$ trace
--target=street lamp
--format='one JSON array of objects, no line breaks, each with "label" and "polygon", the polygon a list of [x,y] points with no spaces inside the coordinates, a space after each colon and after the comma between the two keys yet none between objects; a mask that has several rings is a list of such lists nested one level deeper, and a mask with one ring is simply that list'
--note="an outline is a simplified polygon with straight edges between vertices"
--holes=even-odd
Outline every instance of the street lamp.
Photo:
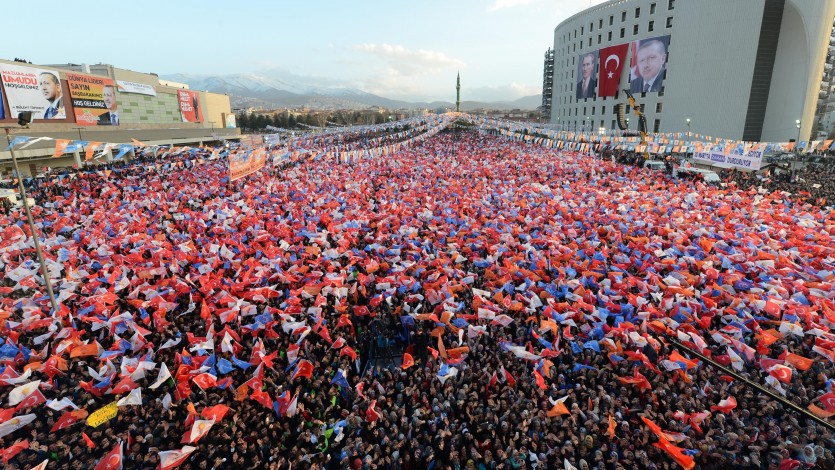
[{"label": "street lamp", "polygon": [[799,154],[800,133],[801,131],[801,120],[797,119],[796,122],[796,126],[798,131],[795,148],[798,154]]},{"label": "street lamp", "polygon": [[686,122],[688,129],[688,137],[690,134],[691,124],[691,120],[690,118],[686,118]]},{"label": "street lamp", "polygon": [[[41,272],[44,278],[44,282],[53,310],[53,317],[59,313],[58,304],[53,292],[47,266],[44,260],[43,254],[40,245],[37,232],[29,206],[23,180],[14,151],[14,146],[10,137],[10,127],[4,127],[15,172],[17,174],[18,184],[22,202],[27,218],[39,263],[41,268]],[[19,126],[26,128],[32,119],[32,112],[21,112],[18,116],[18,122]]]}]

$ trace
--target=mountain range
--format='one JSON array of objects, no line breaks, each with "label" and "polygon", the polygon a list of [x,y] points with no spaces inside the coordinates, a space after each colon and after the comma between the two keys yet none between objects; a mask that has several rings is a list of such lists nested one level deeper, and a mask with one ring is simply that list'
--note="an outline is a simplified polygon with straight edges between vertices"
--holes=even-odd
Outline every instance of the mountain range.
[{"label": "mountain range", "polygon": [[[454,103],[442,101],[424,102],[412,102],[387,98],[349,87],[315,85],[284,77],[272,77],[260,74],[249,73],[222,75],[197,75],[178,73],[160,77],[166,80],[188,84],[190,89],[201,90],[229,95],[233,110],[253,107],[273,108],[280,107],[305,107],[313,109],[365,109],[376,107],[391,109],[433,109],[454,107]],[[470,111],[483,108],[503,110],[508,109],[535,110],[541,103],[541,95],[532,95],[509,101],[484,102],[480,101],[462,101],[461,105],[462,111]]]}]

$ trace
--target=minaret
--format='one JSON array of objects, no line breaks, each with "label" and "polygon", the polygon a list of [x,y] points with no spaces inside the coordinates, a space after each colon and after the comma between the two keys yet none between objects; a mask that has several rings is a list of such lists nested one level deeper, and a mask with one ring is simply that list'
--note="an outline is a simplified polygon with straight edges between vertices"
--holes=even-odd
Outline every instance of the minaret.
[{"label": "minaret", "polygon": [[461,89],[460,80],[460,71],[457,76],[456,93],[456,112],[460,112],[460,87]]}]

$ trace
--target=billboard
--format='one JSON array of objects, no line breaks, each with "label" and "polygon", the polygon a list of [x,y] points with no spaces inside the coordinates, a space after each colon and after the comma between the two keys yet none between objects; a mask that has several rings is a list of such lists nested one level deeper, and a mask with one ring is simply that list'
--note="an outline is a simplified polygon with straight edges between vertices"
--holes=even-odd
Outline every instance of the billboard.
[{"label": "billboard", "polygon": [[59,72],[55,70],[9,64],[0,64],[0,74],[8,102],[11,116],[16,117],[22,112],[31,111],[33,119],[66,119],[65,105]]},{"label": "billboard", "polygon": [[578,61],[576,91],[575,95],[577,100],[596,97],[597,81],[596,74],[599,52],[600,51],[596,50],[579,55]]},{"label": "billboard", "polygon": [[632,42],[632,49],[630,75],[630,92],[635,93],[657,93],[662,89],[665,76],[670,38],[670,35],[650,38]]},{"label": "billboard", "polygon": [[199,93],[194,91],[186,90],[178,90],[178,100],[183,122],[203,122],[203,112],[199,102]]},{"label": "billboard", "polygon": [[85,126],[108,125],[118,125],[119,121],[115,87],[112,78],[67,72],[66,74],[76,123]]},{"label": "billboard", "polygon": [[241,178],[258,171],[266,165],[266,149],[262,148],[254,150],[243,150],[229,156],[230,181],[234,181]]},{"label": "billboard", "polygon": [[236,116],[233,114],[226,114],[225,117],[225,127],[228,128],[236,128]]},{"label": "billboard", "polygon": [[739,143],[734,146],[727,146],[718,145],[711,148],[705,148],[697,149],[693,154],[694,160],[702,161],[711,164],[718,165],[726,165],[738,168],[755,171],[761,169],[762,158],[765,148],[765,144],[749,144]]}]

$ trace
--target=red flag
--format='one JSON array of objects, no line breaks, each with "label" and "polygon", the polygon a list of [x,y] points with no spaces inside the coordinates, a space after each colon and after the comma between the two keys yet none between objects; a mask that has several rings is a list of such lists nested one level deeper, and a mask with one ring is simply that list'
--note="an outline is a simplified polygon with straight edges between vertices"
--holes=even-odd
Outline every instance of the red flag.
[{"label": "red flag", "polygon": [[269,409],[272,409],[273,404],[268,392],[263,391],[259,390],[253,390],[252,395],[251,393],[251,398],[264,406]]},{"label": "red flag", "polygon": [[51,434],[59,430],[66,428],[79,421],[86,418],[88,414],[85,410],[82,409],[78,410],[69,411],[65,412],[55,423],[50,430]]},{"label": "red flag", "polygon": [[373,422],[379,419],[379,414],[374,408],[376,405],[376,400],[372,400],[372,401],[368,408],[366,412],[366,418],[369,422]]},{"label": "red flag", "polygon": [[611,414],[608,418],[608,433],[610,437],[610,439],[614,439],[615,435],[616,425],[616,423]]},{"label": "red flag", "polygon": [[777,364],[769,368],[768,371],[770,375],[779,381],[785,383],[791,383],[792,369],[788,367],[783,365]]},{"label": "red flag", "polygon": [[9,461],[19,453],[24,450],[29,448],[29,442],[27,439],[22,441],[18,441],[14,444],[7,448],[3,449],[0,452],[4,464],[8,464]]},{"label": "red flag", "polygon": [[82,432],[82,438],[84,439],[85,443],[89,449],[92,449],[96,447],[94,442],[85,434],[87,433]]},{"label": "red flag", "polygon": [[101,459],[95,467],[94,470],[123,470],[123,455],[122,444],[120,441],[105,457]]},{"label": "red flag", "polygon": [[600,59],[601,63],[598,83],[599,87],[598,97],[613,97],[618,89],[626,59],[626,54],[628,50],[628,43],[602,48],[600,51]]},{"label": "red flag", "polygon": [[195,384],[203,390],[214,387],[218,384],[215,376],[211,374],[207,373],[203,373],[198,375],[192,379]]},{"label": "red flag", "polygon": [[801,462],[796,460],[790,459],[785,459],[781,461],[779,466],[779,470],[792,470],[804,467]]},{"label": "red flag", "polygon": [[728,398],[721,400],[718,405],[711,406],[711,411],[720,411],[723,413],[729,414],[731,411],[737,407],[737,403],[734,397],[732,396]]},{"label": "red flag", "polygon": [[159,466],[159,470],[170,470],[176,468],[184,462],[196,448],[192,446],[185,446],[180,450],[176,450],[159,452],[159,457],[160,461]]},{"label": "red flag", "polygon": [[204,408],[201,414],[205,419],[210,420],[221,421],[228,412],[230,408],[228,406],[221,404],[213,406]]},{"label": "red flag", "polygon": [[124,378],[107,393],[112,394],[118,394],[127,393],[134,389],[138,387],[138,386],[129,376]]},{"label": "red flag", "polygon": [[498,378],[496,372],[494,371],[490,379],[489,383],[489,387],[492,388],[497,384]]},{"label": "red flag", "polygon": [[36,406],[45,403],[46,401],[45,397],[39,389],[36,389],[35,391],[24,398],[16,407],[16,411],[22,410]]},{"label": "red flag", "polygon": [[404,353],[403,359],[401,367],[404,370],[414,365],[414,360],[412,356],[408,353]]},{"label": "red flag", "polygon": [[545,383],[544,377],[537,371],[534,371],[535,379],[536,383],[539,388],[543,390],[547,390],[547,386]]},{"label": "red flag", "polygon": [[825,394],[818,398],[828,412],[835,412],[835,393],[830,392]]},{"label": "red flag", "polygon": [[[305,377],[311,380],[313,371],[313,367],[312,363],[305,359],[302,359],[297,366],[290,380],[294,380],[299,377]],[[349,349],[347,348],[343,349],[341,354],[344,353],[345,349]]]},{"label": "red flag", "polygon": [[515,389],[516,383],[516,379],[505,369],[504,369],[502,365],[501,370],[505,378],[505,379],[510,387],[514,387]]},{"label": "red flag", "polygon": [[345,346],[340,352],[340,357],[347,355],[347,356],[351,357],[352,361],[356,361],[357,359],[357,354],[354,349],[349,346]]}]

